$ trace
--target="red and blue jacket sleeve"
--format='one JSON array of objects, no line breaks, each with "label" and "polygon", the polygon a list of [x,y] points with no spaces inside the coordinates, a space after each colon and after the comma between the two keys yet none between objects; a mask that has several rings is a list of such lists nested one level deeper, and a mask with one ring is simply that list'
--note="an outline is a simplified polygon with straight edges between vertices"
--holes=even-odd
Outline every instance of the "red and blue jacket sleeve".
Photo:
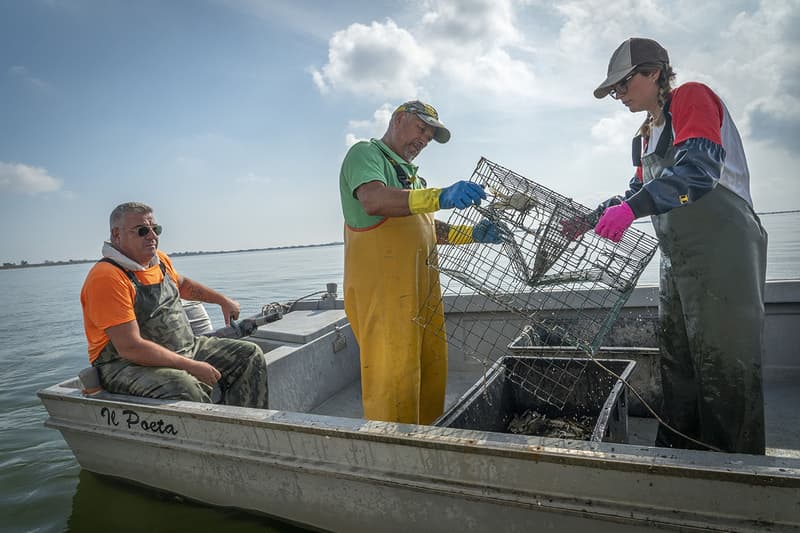
[{"label": "red and blue jacket sleeve", "polygon": [[637,217],[661,214],[696,201],[713,189],[720,178],[725,156],[721,138],[722,121],[724,116],[723,106],[718,96],[705,85],[698,83],[686,83],[672,92],[669,110],[674,134],[674,159],[671,165],[664,168],[658,178],[642,184],[640,167],[632,180],[624,197]]}]

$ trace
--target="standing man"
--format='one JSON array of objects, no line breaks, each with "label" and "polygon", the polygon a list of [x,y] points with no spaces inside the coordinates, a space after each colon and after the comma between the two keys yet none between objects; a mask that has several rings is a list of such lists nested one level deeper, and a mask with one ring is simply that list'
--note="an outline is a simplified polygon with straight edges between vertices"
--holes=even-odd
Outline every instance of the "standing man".
[{"label": "standing man", "polygon": [[145,204],[130,202],[117,206],[110,215],[110,240],[103,244],[103,257],[89,272],[82,288],[81,300],[90,361],[98,371],[102,386],[110,392],[155,398],[209,402],[213,385],[218,384],[222,390],[225,404],[267,409],[267,369],[262,350],[256,344],[240,340],[206,337],[195,337],[181,304],[181,298],[219,304],[226,322],[239,317],[239,303],[176,272],[168,256],[157,249],[162,227],[156,222],[152,209]]},{"label": "standing man", "polygon": [[429,424],[443,413],[447,371],[447,342],[440,332],[444,332],[444,313],[440,302],[425,318],[426,329],[413,321],[426,301],[442,302],[438,273],[425,263],[436,244],[463,244],[471,242],[500,242],[498,230],[488,219],[473,227],[453,226],[434,220],[433,213],[439,209],[464,208],[478,204],[487,197],[482,187],[476,183],[460,181],[444,189],[428,188],[412,162],[432,139],[445,144],[450,138],[450,132],[439,120],[437,110],[417,100],[400,105],[394,112],[385,135],[380,139],[359,142],[351,147],[342,164],[340,175],[340,194],[345,223],[344,301],[346,313],[360,348],[363,406],[366,419],[408,423]]}]

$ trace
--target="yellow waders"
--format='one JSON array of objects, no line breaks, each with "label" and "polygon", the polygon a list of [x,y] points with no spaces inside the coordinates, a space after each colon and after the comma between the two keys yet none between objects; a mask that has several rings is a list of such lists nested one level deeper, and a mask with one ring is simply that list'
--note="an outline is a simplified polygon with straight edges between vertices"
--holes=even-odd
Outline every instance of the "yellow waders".
[{"label": "yellow waders", "polygon": [[[447,344],[444,338],[444,318],[438,272],[426,265],[427,257],[436,245],[433,214],[422,214],[387,219],[372,228],[354,230],[345,225],[345,252],[344,297],[345,310],[360,348],[362,388],[364,415],[366,419],[408,423],[429,424],[443,413],[447,371]],[[432,302],[438,302],[430,317],[423,317],[427,327],[423,328],[413,320],[423,308],[433,307]]]}]

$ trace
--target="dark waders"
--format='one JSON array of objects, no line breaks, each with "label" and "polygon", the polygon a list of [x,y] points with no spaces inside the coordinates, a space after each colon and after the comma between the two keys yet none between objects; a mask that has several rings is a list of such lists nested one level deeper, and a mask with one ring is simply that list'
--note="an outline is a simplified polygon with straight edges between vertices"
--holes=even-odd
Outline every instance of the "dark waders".
[{"label": "dark waders", "polygon": [[[662,416],[668,424],[693,438],[728,452],[763,454],[765,450],[764,412],[761,368],[767,235],[754,211],[746,201],[725,187],[719,185],[697,201],[652,218],[662,253],[660,274],[659,327],[663,397]],[[668,149],[643,156],[642,163],[645,182],[655,179],[663,169],[675,163],[670,128],[668,124],[661,137],[669,135]],[[701,448],[662,426],[658,430],[656,445],[680,448]]]}]

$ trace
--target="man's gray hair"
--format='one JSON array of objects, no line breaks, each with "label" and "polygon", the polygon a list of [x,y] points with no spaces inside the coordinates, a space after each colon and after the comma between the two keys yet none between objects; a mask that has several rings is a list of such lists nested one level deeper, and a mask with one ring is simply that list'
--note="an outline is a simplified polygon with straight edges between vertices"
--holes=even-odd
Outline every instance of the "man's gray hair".
[{"label": "man's gray hair", "polygon": [[149,206],[143,203],[137,202],[128,202],[121,204],[114,208],[109,217],[110,229],[113,230],[113,228],[118,226],[124,216],[128,213],[149,214],[153,212],[153,209]]}]

